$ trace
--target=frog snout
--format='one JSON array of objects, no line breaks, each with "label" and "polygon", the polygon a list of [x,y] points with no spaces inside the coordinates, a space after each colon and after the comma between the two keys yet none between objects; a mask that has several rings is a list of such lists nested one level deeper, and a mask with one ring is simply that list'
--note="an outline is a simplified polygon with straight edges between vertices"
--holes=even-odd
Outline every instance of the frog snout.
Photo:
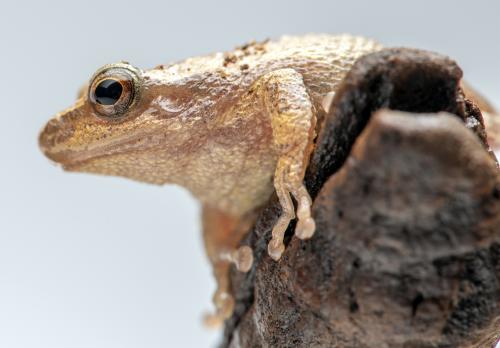
[{"label": "frog snout", "polygon": [[74,128],[73,124],[67,121],[64,116],[57,116],[47,123],[40,133],[39,138],[39,146],[42,151],[47,157],[56,162],[61,163],[62,159],[61,155],[64,151],[64,145],[67,139],[71,138],[74,133]]}]

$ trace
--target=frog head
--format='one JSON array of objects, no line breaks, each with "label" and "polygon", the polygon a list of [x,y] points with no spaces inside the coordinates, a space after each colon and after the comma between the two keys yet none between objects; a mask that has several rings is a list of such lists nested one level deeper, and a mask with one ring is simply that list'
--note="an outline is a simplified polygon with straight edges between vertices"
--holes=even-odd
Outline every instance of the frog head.
[{"label": "frog head", "polygon": [[176,175],[181,175],[182,169],[190,160],[190,156],[203,141],[206,127],[206,112],[200,105],[200,100],[193,88],[196,84],[194,78],[178,77],[172,71],[160,69],[145,71],[138,69],[127,63],[120,63],[107,65],[97,70],[86,87],[82,89],[74,105],[58,114],[49,121],[39,135],[39,145],[46,156],[67,170],[121,176],[141,181],[159,184],[174,182]]}]

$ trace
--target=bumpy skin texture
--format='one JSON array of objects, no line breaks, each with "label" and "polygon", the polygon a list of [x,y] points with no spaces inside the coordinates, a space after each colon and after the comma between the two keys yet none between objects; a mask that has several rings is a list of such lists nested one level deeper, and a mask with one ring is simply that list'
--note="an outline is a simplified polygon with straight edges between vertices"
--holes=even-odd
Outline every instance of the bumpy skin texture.
[{"label": "bumpy skin texture", "polygon": [[[246,44],[233,51],[188,59],[181,62],[142,71],[124,63],[104,67],[91,79],[89,89],[84,89],[74,106],[62,112],[50,121],[40,135],[40,146],[45,154],[68,170],[120,176],[156,184],[172,183],[187,187],[204,205],[204,238],[219,286],[214,298],[217,308],[217,317],[226,317],[233,311],[226,278],[229,261],[243,271],[249,268],[252,256],[248,249],[235,250],[236,244],[242,237],[238,234],[275,189],[282,207],[282,214],[273,229],[268,253],[275,259],[279,259],[284,250],[283,237],[289,223],[296,213],[298,218],[296,235],[303,239],[311,237],[316,227],[310,213],[311,199],[302,182],[317,130],[324,116],[323,101],[332,97],[338,86],[357,58],[381,48],[377,43],[363,38],[347,36],[310,35],[301,37],[285,37],[278,41]],[[135,84],[126,88],[132,101],[121,107],[96,105],[95,88],[104,74],[120,80],[125,73]],[[292,195],[298,203],[296,212],[291,199]],[[120,77],[113,77],[113,70],[120,71]],[[102,110],[112,115],[103,117]]]}]

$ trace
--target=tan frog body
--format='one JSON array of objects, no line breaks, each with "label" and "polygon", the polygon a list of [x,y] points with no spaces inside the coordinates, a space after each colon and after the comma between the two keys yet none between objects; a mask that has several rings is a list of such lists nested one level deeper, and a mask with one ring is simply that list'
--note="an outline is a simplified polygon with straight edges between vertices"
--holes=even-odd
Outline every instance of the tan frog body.
[{"label": "tan frog body", "polygon": [[[237,248],[244,232],[253,221],[258,210],[275,190],[282,207],[282,214],[273,229],[268,251],[273,259],[278,260],[284,250],[283,237],[290,220],[297,216],[296,236],[302,239],[310,238],[314,234],[315,225],[310,213],[311,199],[302,181],[314,144],[316,130],[324,116],[323,102],[330,99],[338,86],[357,58],[381,47],[373,41],[353,36],[310,35],[301,37],[285,37],[278,41],[247,44],[232,51],[194,58],[148,70],[140,70],[126,63],[110,64],[98,70],[73,106],[50,119],[40,136],[40,146],[46,156],[62,165],[65,170],[121,176],[154,184],[178,184],[188,189],[203,204],[204,242],[218,285],[214,299],[216,313],[209,320],[219,322],[232,314],[234,302],[231,296],[227,277],[230,265],[234,262],[240,271],[248,271],[252,263],[252,253],[249,247]],[[292,196],[298,204],[295,211]]]}]

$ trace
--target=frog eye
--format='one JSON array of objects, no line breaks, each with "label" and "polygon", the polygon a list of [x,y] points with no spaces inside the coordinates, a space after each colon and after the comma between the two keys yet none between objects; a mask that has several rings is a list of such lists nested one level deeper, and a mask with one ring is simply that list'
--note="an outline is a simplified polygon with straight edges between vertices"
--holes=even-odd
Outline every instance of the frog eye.
[{"label": "frog eye", "polygon": [[103,105],[113,105],[117,103],[120,99],[122,95],[123,91],[123,87],[122,82],[111,78],[107,78],[99,82],[96,87],[94,91],[94,95],[96,103]]},{"label": "frog eye", "polygon": [[95,74],[90,85],[88,94],[89,99],[95,110],[99,115],[107,119],[121,119],[137,100],[140,90],[140,76],[138,70],[127,64],[119,63],[120,64],[109,65],[102,68]]}]

